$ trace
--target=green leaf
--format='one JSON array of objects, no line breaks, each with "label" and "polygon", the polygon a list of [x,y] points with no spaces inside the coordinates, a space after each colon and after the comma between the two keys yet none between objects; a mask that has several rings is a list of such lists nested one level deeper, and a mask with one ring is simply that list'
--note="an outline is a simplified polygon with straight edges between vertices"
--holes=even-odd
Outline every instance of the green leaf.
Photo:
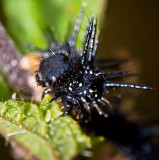
[{"label": "green leaf", "polygon": [[101,14],[104,9],[104,6],[105,0],[89,0],[84,2],[83,0],[73,1],[75,0],[51,0],[43,1],[41,0],[40,2],[42,10],[43,10],[43,17],[45,21],[45,24],[49,26],[49,27],[53,29],[53,34],[58,41],[61,42],[66,42],[64,41],[68,40],[68,35],[70,38],[71,34],[70,36],[69,34],[73,32],[73,26],[75,25],[76,19],[78,15],[79,11],[82,6],[82,3],[86,3],[84,5],[86,6],[84,11],[84,15],[83,17],[81,26],[78,38],[80,40],[76,43],[81,46],[81,42],[83,41],[84,34],[85,36],[84,30],[87,24],[89,18],[93,15],[94,17],[98,17],[99,22],[100,21],[102,17]]},{"label": "green leaf", "polygon": [[62,113],[58,105],[54,102],[50,104],[46,104],[50,98],[48,95],[40,105],[33,104],[29,102],[25,102],[16,100],[9,100],[4,103],[0,102],[0,116],[1,114],[0,123],[0,133],[7,139],[12,143],[13,141],[19,144],[29,152],[31,156],[36,156],[41,160],[45,160],[62,159],[66,160],[71,158],[82,151],[83,149],[91,147],[91,139],[84,134],[81,130],[77,122],[73,120],[70,116],[60,117],[58,116]]},{"label": "green leaf", "polygon": [[11,90],[6,80],[2,74],[0,70],[0,100],[2,100],[2,101],[7,99],[11,97]]},{"label": "green leaf", "polygon": [[43,24],[41,17],[41,13],[39,9],[38,2],[37,0],[4,0],[6,1],[2,1],[3,9],[3,11],[7,19],[6,24],[7,22],[7,27],[10,33],[13,37],[16,42],[21,49],[25,47],[25,43],[27,44],[31,44],[36,46],[44,48],[47,46],[44,35],[43,34],[41,28],[42,22]]},{"label": "green leaf", "polygon": [[[44,48],[48,47],[46,42],[46,38],[44,35],[43,30],[47,27],[52,29],[53,33],[52,33],[58,42],[64,42],[69,39],[73,31],[73,27],[80,9],[82,6],[83,0],[77,0],[79,1],[71,0],[15,0],[6,0],[2,2],[3,8],[3,13],[5,14],[7,21],[6,20],[8,30],[17,42],[19,47],[24,49],[24,43],[32,44],[39,47]],[[84,31],[89,18],[93,15],[93,16],[98,18],[98,21],[101,25],[101,21],[103,21],[103,17],[102,14],[104,10],[107,5],[108,0],[87,0],[84,2],[88,4],[85,6],[84,16],[79,33],[77,42],[76,46],[81,49],[83,43],[84,35],[85,35]]]}]

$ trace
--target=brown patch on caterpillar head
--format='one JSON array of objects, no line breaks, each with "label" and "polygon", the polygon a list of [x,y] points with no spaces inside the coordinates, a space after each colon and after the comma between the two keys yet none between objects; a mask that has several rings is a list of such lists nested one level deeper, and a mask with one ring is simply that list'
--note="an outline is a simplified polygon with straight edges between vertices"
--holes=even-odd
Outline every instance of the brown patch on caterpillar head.
[{"label": "brown patch on caterpillar head", "polygon": [[25,70],[29,70],[33,72],[34,73],[39,67],[41,59],[40,55],[34,55],[30,54],[28,55],[23,57],[20,62],[20,68]]}]

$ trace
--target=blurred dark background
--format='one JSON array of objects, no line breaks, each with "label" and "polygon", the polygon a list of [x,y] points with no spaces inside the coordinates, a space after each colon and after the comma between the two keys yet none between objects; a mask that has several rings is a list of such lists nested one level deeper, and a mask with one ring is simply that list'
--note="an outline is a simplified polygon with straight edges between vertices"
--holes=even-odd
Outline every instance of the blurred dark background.
[{"label": "blurred dark background", "polygon": [[[159,91],[159,70],[158,72],[159,66],[159,0],[110,0],[109,3],[108,8],[106,12],[106,20],[103,26],[100,47],[99,52],[109,55],[116,53],[127,52],[129,55],[137,60],[139,64],[139,69],[142,74],[140,77],[140,82],[151,86],[156,89],[152,91],[146,91],[146,93],[139,94],[136,101],[135,106],[143,109],[147,115],[145,120],[148,125],[148,121],[154,121],[154,124],[159,126],[159,108],[158,104],[159,94],[158,89]],[[7,151],[3,149],[4,141],[0,136],[1,141],[0,142],[0,156],[7,160],[11,159]]]},{"label": "blurred dark background", "polygon": [[103,52],[110,55],[115,52],[126,51],[130,52],[130,57],[135,58],[139,63],[141,76],[140,77],[140,82],[151,86],[155,88],[155,90],[145,94],[140,95],[137,99],[136,106],[149,108],[149,109],[154,111],[156,118],[158,118],[159,112],[158,100],[159,96],[159,91],[158,93],[159,85],[159,70],[158,72],[159,66],[159,49],[158,51],[159,43],[159,1],[155,0],[110,0],[109,2],[108,9],[106,15],[107,20],[103,30],[102,31],[102,39],[100,45],[101,52]]}]

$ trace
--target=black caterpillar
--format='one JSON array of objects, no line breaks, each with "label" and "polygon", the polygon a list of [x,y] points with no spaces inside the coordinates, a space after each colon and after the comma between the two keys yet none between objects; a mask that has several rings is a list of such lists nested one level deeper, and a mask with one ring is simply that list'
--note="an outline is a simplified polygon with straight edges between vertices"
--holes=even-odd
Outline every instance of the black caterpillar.
[{"label": "black caterpillar", "polygon": [[[76,39],[80,26],[83,14],[83,11],[81,11],[78,17],[75,25],[73,34],[70,40],[63,45],[57,45],[54,47],[52,47],[42,55],[42,57],[39,68],[36,72],[36,80],[38,84],[43,87],[48,87],[43,91],[42,98],[46,95],[44,94],[52,93],[54,94],[52,98],[48,103],[52,102],[59,97],[61,97],[64,104],[65,111],[61,116],[69,114],[76,118],[80,120],[85,120],[87,123],[90,119],[92,110],[96,109],[100,115],[107,117],[112,104],[107,100],[107,99],[103,97],[105,92],[107,91],[108,87],[121,87],[143,89],[151,89],[150,87],[137,85],[136,84],[120,83],[112,81],[123,77],[129,76],[131,74],[127,71],[118,71],[106,73],[102,73],[99,68],[94,65],[95,57],[97,50],[99,42],[99,36],[96,35],[97,25],[97,20],[92,17],[88,22],[86,30],[86,34],[82,53],[78,52],[74,47]],[[106,67],[109,68],[109,65]]]}]

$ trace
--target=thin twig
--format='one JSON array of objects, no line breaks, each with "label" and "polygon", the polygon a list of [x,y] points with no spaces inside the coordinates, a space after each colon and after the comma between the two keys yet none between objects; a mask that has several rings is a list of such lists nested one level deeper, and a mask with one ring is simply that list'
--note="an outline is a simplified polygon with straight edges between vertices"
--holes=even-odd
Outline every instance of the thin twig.
[{"label": "thin twig", "polygon": [[19,90],[25,86],[25,88],[23,91],[24,94],[32,96],[33,90],[28,84],[28,79],[30,76],[34,76],[27,70],[23,70],[25,69],[20,68],[20,64],[21,56],[10,37],[9,37],[1,23],[0,24],[0,68],[2,71],[2,72],[8,81],[11,87],[15,90]]}]

